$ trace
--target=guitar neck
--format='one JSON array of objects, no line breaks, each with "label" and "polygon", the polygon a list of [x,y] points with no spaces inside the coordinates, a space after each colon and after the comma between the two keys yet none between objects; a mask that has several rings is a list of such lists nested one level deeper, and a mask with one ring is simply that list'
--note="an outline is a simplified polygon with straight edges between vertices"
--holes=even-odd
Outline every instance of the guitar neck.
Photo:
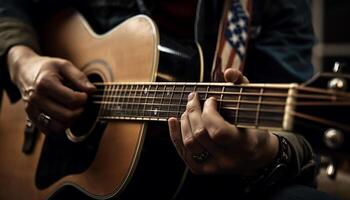
[{"label": "guitar neck", "polygon": [[154,121],[165,121],[171,117],[179,118],[186,109],[187,97],[193,91],[198,92],[201,102],[211,97],[216,97],[218,104],[218,110],[225,119],[239,127],[252,128],[263,128],[270,129],[287,130],[291,129],[291,118],[288,114],[288,110],[293,110],[292,104],[288,103],[293,101],[292,95],[295,84],[254,84],[234,85],[230,83],[190,83],[169,82],[164,83],[97,83],[98,92],[92,96],[93,103],[100,105],[99,119],[104,120],[131,120]]}]

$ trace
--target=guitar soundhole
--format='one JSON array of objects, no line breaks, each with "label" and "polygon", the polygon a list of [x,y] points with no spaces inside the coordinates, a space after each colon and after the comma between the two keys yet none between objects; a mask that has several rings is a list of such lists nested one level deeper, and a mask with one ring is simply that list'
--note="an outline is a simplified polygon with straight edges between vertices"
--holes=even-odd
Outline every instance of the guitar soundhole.
[{"label": "guitar soundhole", "polygon": [[[99,105],[93,103],[93,98],[89,97],[87,102],[85,108],[84,112],[81,115],[75,122],[71,127],[71,132],[74,136],[78,138],[86,136],[90,136],[91,130],[93,130],[96,125],[99,108]],[[89,79],[92,83],[101,82],[103,81],[100,76],[99,76],[95,74],[92,74],[88,76]]]}]

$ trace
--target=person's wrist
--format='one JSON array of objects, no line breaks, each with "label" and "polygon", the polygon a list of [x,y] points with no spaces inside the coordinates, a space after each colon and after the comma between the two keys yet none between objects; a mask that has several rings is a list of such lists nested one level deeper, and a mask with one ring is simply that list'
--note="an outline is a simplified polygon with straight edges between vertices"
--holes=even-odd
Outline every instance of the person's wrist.
[{"label": "person's wrist", "polygon": [[245,176],[256,176],[261,170],[262,169],[272,164],[276,157],[279,149],[279,144],[278,137],[274,134],[271,133],[267,131],[265,132],[259,131],[255,133],[258,134],[267,134],[264,139],[261,139],[260,144],[257,146],[260,146],[256,153],[254,160],[254,164],[249,170],[242,174]]},{"label": "person's wrist", "polygon": [[266,143],[264,146],[265,148],[261,151],[262,153],[261,159],[260,160],[262,164],[262,166],[258,167],[261,169],[271,165],[275,160],[279,151],[280,145],[278,136],[272,133],[268,132],[266,133],[268,134]]},{"label": "person's wrist", "polygon": [[288,174],[289,165],[291,157],[291,152],[290,147],[286,139],[280,136],[273,134],[277,138],[278,144],[278,149],[277,153],[271,162],[266,166],[257,170],[255,175],[251,176],[241,176],[242,180],[246,183],[246,189],[248,193],[255,190],[265,190],[275,185],[283,180]]},{"label": "person's wrist", "polygon": [[11,79],[15,84],[18,80],[18,74],[22,73],[23,67],[28,61],[29,60],[35,57],[39,56],[36,52],[29,47],[22,45],[15,45],[10,48],[7,54],[7,65],[8,65],[11,78]]}]

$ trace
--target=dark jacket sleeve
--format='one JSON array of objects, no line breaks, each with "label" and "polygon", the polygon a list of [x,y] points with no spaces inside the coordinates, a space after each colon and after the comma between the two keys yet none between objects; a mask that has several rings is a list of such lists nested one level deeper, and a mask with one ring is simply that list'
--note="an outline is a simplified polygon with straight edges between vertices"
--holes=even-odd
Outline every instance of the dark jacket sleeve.
[{"label": "dark jacket sleeve", "polygon": [[[251,38],[248,48],[245,70],[245,75],[249,78],[251,82],[273,82],[277,83],[294,82],[303,82],[310,78],[313,74],[313,66],[311,62],[311,58],[312,48],[315,42],[311,18],[311,10],[309,0],[258,0],[254,3]],[[310,145],[302,136],[292,133],[285,132],[275,133],[287,139],[291,149],[291,161],[290,165],[291,169],[290,174],[293,179],[313,179],[316,173],[316,163],[314,154]]]},{"label": "dark jacket sleeve", "polygon": [[6,59],[8,49],[11,47],[18,44],[26,45],[37,51],[38,51],[39,47],[37,39],[36,34],[32,25],[32,18],[31,12],[34,6],[33,2],[30,0],[0,0],[0,82],[1,88],[4,88],[7,92],[12,102],[17,100],[20,98],[20,94],[17,88],[11,81],[9,74]]}]

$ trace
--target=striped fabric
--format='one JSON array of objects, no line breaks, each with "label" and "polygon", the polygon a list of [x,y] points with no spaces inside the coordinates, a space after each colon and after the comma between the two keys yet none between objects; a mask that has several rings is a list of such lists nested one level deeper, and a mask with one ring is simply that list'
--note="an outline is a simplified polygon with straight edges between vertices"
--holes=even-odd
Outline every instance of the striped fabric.
[{"label": "striped fabric", "polygon": [[238,69],[243,70],[246,52],[247,44],[249,36],[249,29],[252,4],[251,3],[252,0],[227,0],[225,8],[220,27],[220,32],[217,45],[212,74],[212,81],[223,81],[223,72],[228,68],[234,68]]}]

